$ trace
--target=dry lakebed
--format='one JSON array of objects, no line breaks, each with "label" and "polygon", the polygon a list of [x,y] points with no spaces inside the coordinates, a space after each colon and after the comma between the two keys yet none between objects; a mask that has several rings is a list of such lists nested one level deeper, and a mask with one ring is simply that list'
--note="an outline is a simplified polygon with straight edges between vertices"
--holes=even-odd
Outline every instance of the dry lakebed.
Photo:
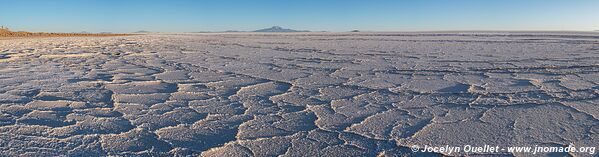
[{"label": "dry lakebed", "polygon": [[571,32],[492,32],[320,33],[152,33],[144,35],[108,37],[23,38],[0,40],[0,156],[281,156],[569,156],[593,156],[598,154],[572,152],[564,153],[465,152],[437,152],[413,151],[414,146],[478,146],[498,146],[597,147],[599,142],[599,33]]}]

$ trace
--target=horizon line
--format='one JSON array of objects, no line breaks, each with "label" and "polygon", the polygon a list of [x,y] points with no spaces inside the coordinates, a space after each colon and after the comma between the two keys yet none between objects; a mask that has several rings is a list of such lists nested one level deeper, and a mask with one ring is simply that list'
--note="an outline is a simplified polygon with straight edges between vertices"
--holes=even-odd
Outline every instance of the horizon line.
[{"label": "horizon line", "polygon": [[[140,29],[136,31],[118,31],[114,32],[110,31],[67,31],[69,32],[62,31],[50,32],[44,31],[40,31],[14,30],[9,27],[2,25],[2,28],[17,32],[22,31],[27,32],[31,32],[38,33],[36,32],[55,33],[134,33],[138,32],[157,33],[244,33],[242,32],[251,33],[249,32],[256,33],[308,33],[310,32],[315,33],[319,32],[342,33],[346,32],[350,33],[356,31],[361,32],[400,32],[599,32],[599,29],[595,30],[587,30],[565,29],[441,29],[405,30],[370,30],[352,29],[344,31],[316,30],[302,29],[296,30],[291,28],[283,27],[283,28],[298,31],[296,32],[255,32],[258,30],[264,29],[266,28],[262,28],[254,30],[230,30],[208,31],[202,31],[204,30],[196,31],[151,31],[143,29]],[[268,27],[267,29],[273,27]]]}]

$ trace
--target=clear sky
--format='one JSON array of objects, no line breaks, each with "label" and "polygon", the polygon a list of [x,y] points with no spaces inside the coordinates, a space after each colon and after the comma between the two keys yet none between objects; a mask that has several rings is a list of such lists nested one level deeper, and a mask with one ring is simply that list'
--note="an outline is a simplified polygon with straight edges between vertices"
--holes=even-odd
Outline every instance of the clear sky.
[{"label": "clear sky", "polygon": [[192,32],[197,31],[254,30],[274,26],[303,30],[324,31],[347,31],[356,29],[374,31],[424,31],[447,30],[579,30],[586,31],[599,30],[599,0],[0,0],[0,24],[16,30],[56,32],[130,32],[142,30],[166,32]]}]

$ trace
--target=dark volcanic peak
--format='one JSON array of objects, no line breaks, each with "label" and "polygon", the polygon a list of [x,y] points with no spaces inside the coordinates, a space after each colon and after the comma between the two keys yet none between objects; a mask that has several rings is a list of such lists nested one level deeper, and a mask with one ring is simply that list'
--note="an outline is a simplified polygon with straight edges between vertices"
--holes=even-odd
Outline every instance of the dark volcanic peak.
[{"label": "dark volcanic peak", "polygon": [[296,30],[283,28],[279,26],[272,26],[274,27],[262,29],[254,31],[255,32],[308,32],[310,31],[302,30]]}]

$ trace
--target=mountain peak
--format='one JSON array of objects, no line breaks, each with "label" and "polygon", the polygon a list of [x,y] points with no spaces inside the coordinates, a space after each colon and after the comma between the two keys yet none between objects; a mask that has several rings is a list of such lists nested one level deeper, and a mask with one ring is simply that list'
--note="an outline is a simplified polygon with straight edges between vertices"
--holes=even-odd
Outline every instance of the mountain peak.
[{"label": "mountain peak", "polygon": [[132,32],[135,33],[150,33],[150,31],[140,30],[141,31]]},{"label": "mountain peak", "polygon": [[302,30],[297,30],[289,29],[278,26],[271,26],[273,27],[257,30],[253,32],[308,32],[310,31]]}]

